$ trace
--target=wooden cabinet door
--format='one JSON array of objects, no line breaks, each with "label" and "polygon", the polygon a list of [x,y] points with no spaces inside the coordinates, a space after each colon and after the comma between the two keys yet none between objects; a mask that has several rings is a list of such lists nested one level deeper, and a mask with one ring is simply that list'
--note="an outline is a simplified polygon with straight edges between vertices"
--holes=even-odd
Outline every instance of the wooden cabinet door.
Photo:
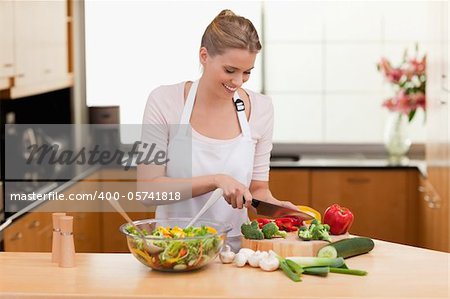
[{"label": "wooden cabinet door", "polygon": [[10,87],[10,80],[9,78],[13,77],[14,71],[14,59],[13,18],[13,1],[0,1],[0,43],[1,47],[0,56],[0,90],[6,89]]},{"label": "wooden cabinet door", "polygon": [[311,178],[311,195],[312,207],[323,213],[327,207],[335,202],[350,209],[356,218],[349,233],[395,242],[410,244],[416,244],[416,213],[418,177],[417,171],[395,170],[313,170]]},{"label": "wooden cabinet door", "polygon": [[50,252],[52,244],[52,230],[53,232],[51,213],[39,212],[32,212],[25,215],[10,226],[4,230],[4,241],[5,251],[20,252]]},{"label": "wooden cabinet door", "polygon": [[269,185],[271,191],[274,197],[280,200],[286,201],[290,201],[297,205],[310,205],[310,196],[309,192],[310,184],[310,170],[288,169],[279,169],[275,168],[270,170]]},{"label": "wooden cabinet door", "polygon": [[2,93],[2,96],[8,98],[17,98],[41,93],[67,87],[72,85],[72,79],[68,71],[69,62],[67,9],[68,1],[13,1],[14,39],[14,84],[6,93]]},{"label": "wooden cabinet door", "polygon": [[16,68],[15,85],[16,88],[22,88],[42,83],[43,79],[45,65],[44,48],[44,39],[46,30],[45,11],[46,6],[44,1],[14,1],[14,14],[15,64]]},{"label": "wooden cabinet door", "polygon": [[428,179],[421,178],[420,189],[421,193],[419,205],[419,245],[426,248],[443,251],[450,251],[449,241],[449,211],[448,196],[444,195],[449,192],[446,190],[443,192],[442,188],[435,188],[431,181],[444,183],[448,181],[448,173],[445,167],[439,168],[434,168],[428,169]]},{"label": "wooden cabinet door", "polygon": [[45,49],[44,58],[44,74],[46,82],[57,82],[66,79],[69,72],[68,65],[69,67],[68,52],[68,43],[67,12],[67,1],[54,1],[52,2],[47,2],[46,7],[46,16],[45,20],[46,34],[43,38],[43,45]]},{"label": "wooden cabinet door", "polygon": [[[297,205],[310,205],[310,198],[309,194],[310,182],[310,170],[302,170],[290,168],[273,168],[270,170],[269,185],[270,191],[275,198],[284,201],[289,201]],[[249,211],[249,218],[254,219],[260,216]]]},{"label": "wooden cabinet door", "polygon": [[450,184],[449,173],[450,169],[449,165],[450,158],[449,154],[450,134],[450,121],[448,74],[449,65],[448,48],[449,31],[448,26],[448,18],[449,4],[441,1],[439,11],[435,11],[435,16],[441,18],[442,28],[439,38],[440,42],[436,47],[432,47],[427,55],[427,120],[426,124],[427,130],[426,153],[426,158],[428,178],[424,182],[425,186],[420,205],[420,211],[424,218],[420,225],[424,232],[421,235],[421,245],[428,248],[443,250],[447,250],[450,248],[448,235],[449,233],[449,199],[450,195],[448,189]]}]

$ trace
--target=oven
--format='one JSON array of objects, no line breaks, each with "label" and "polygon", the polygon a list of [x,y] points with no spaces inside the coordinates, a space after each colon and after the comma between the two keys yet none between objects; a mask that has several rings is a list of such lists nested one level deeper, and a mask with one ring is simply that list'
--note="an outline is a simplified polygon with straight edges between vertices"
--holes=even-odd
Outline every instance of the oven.
[{"label": "oven", "polygon": [[36,192],[50,188],[60,176],[67,177],[68,175],[62,173],[62,169],[57,166],[46,165],[45,167],[23,168],[18,167],[14,165],[24,165],[23,161],[27,158],[27,146],[34,143],[58,143],[63,146],[70,146],[71,139],[66,136],[55,135],[49,128],[58,128],[62,124],[71,124],[71,104],[72,92],[71,88],[67,88],[33,96],[12,100],[0,100],[0,189],[0,251],[4,250],[4,243],[2,230],[27,211],[27,202],[19,203],[15,206],[8,199],[8,194],[13,192],[24,193]]}]

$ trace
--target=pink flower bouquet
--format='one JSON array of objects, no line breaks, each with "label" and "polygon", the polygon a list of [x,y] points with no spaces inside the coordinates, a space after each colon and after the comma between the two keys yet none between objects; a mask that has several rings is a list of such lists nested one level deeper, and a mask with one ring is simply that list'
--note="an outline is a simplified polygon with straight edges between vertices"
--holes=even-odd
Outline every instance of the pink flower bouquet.
[{"label": "pink flower bouquet", "polygon": [[420,59],[418,56],[418,48],[416,45],[416,52],[414,57],[408,57],[407,49],[405,50],[402,63],[397,67],[393,67],[390,61],[383,57],[377,65],[378,70],[383,73],[388,82],[389,82],[395,87],[395,95],[392,97],[387,99],[383,102],[383,106],[394,112],[399,112],[408,116],[408,121],[411,122],[418,108],[425,110],[426,108],[426,55],[423,55]]}]

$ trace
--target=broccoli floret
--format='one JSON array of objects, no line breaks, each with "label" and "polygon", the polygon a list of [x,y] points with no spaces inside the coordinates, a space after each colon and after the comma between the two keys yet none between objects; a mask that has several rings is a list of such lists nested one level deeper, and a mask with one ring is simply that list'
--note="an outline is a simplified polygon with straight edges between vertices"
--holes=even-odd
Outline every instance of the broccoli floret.
[{"label": "broccoli floret", "polygon": [[311,240],[313,236],[312,236],[311,232],[308,228],[307,226],[303,226],[299,228],[298,234],[299,238],[305,241],[307,241]]},{"label": "broccoli floret", "polygon": [[264,235],[264,238],[269,239],[276,237],[281,237],[285,238],[287,236],[287,232],[283,231],[280,231],[277,225],[273,222],[269,222],[263,226],[262,231]]},{"label": "broccoli floret", "polygon": [[254,221],[250,223],[245,223],[241,225],[241,232],[246,239],[252,239],[259,240],[264,239],[264,235],[260,228],[257,221]]},{"label": "broccoli floret", "polygon": [[329,230],[329,226],[325,224],[325,225],[321,223],[318,221],[316,224],[312,223],[309,229],[312,235],[312,238],[316,240],[324,240],[332,242],[328,232]]},{"label": "broccoli floret", "polygon": [[317,220],[313,220],[310,225],[309,227],[305,226],[302,226],[299,230],[298,235],[301,239],[306,241],[313,240],[325,240],[331,242],[331,239],[329,233],[330,228],[328,224],[323,224],[319,221]]}]

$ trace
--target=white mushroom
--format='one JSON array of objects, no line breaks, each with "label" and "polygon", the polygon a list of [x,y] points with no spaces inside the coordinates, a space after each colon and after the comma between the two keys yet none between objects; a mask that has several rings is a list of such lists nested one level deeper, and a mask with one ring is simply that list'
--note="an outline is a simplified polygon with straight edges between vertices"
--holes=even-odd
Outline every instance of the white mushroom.
[{"label": "white mushroom", "polygon": [[255,251],[251,249],[247,248],[241,248],[238,253],[238,254],[242,253],[243,254],[247,257],[247,259],[252,255],[256,252]]},{"label": "white mushroom", "polygon": [[278,269],[279,267],[279,261],[276,254],[272,250],[268,255],[260,260],[259,265],[262,270],[267,271],[274,271]]},{"label": "white mushroom", "polygon": [[249,257],[248,262],[252,267],[259,267],[259,266],[261,259],[265,258],[265,257],[269,256],[268,252],[264,251],[263,252],[257,251],[254,254]]},{"label": "white mushroom", "polygon": [[235,257],[235,253],[231,251],[231,249],[229,245],[225,245],[221,252],[220,251],[219,257],[222,263],[227,264],[232,263]]},{"label": "white mushroom", "polygon": [[236,254],[233,262],[236,266],[241,267],[245,266],[248,260],[247,255],[244,253],[239,253],[237,254]]}]

